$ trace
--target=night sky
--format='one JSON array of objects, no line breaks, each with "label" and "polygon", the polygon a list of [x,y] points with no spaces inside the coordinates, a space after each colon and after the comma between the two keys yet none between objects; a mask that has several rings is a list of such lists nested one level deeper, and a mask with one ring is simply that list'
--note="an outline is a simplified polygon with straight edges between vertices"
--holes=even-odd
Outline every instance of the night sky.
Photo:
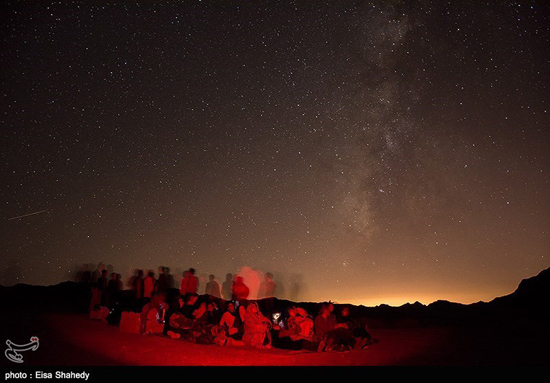
[{"label": "night sky", "polygon": [[550,4],[546,1],[295,1],[189,1],[174,2],[2,2],[1,25],[0,284],[54,284],[75,278],[84,265],[102,261],[127,278],[136,270],[169,266],[178,284],[182,271],[193,266],[202,280],[212,272],[219,281],[243,268],[274,273],[280,297],[313,301],[329,300],[368,305],[445,300],[469,303],[511,293],[520,281],[550,266]]}]

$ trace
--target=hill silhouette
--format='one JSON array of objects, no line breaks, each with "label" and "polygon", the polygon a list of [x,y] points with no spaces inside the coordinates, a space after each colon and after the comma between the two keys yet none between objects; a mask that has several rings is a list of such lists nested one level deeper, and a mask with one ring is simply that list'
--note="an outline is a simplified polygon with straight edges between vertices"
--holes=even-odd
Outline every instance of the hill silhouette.
[{"label": "hill silhouette", "polygon": [[[348,305],[353,315],[366,317],[370,332],[381,341],[369,350],[336,356],[324,353],[307,354],[300,358],[282,351],[273,351],[278,355],[263,352],[220,347],[213,349],[206,346],[182,343],[161,337],[147,337],[122,333],[117,327],[89,319],[88,310],[91,286],[87,283],[65,282],[51,286],[34,286],[23,284],[0,288],[0,298],[3,308],[0,318],[0,338],[25,340],[35,333],[50,346],[46,352],[27,354],[29,364],[48,365],[117,365],[121,364],[140,365],[407,365],[496,365],[545,366],[549,364],[550,342],[550,331],[547,324],[550,320],[549,299],[550,272],[547,268],[536,276],[521,281],[514,293],[491,300],[467,305],[440,300],[427,305],[416,302],[394,307],[385,304],[374,307]],[[275,298],[274,309],[282,311],[292,306],[304,307],[312,317],[318,314],[321,302],[296,302]],[[132,307],[132,291],[125,291],[121,300],[121,309],[127,310]],[[266,310],[267,300],[258,300],[260,308]],[[179,293],[174,289],[169,292],[173,297]],[[335,304],[337,312],[341,305]],[[207,295],[199,299],[210,299]]]},{"label": "hill silhouette", "polygon": [[[425,305],[417,302],[395,307],[383,304],[375,307],[358,306],[347,304],[354,314],[369,318],[372,327],[385,328],[421,327],[437,325],[450,325],[467,322],[479,323],[497,318],[525,316],[532,318],[548,318],[550,310],[550,268],[541,271],[538,275],[521,281],[515,291],[508,295],[496,298],[489,302],[480,302],[467,305],[441,300]],[[0,285],[0,297],[7,306],[36,311],[87,312],[90,295],[89,284],[66,281],[53,286],[39,286],[20,284],[8,287]],[[297,302],[274,298],[274,309],[283,311],[292,306],[298,306],[307,310],[310,315],[315,316],[319,311],[322,302]],[[124,291],[121,301],[121,309],[131,309],[131,291]],[[264,307],[264,300],[258,300],[260,308]],[[171,295],[177,295],[178,291],[172,288]],[[336,308],[343,304],[335,304]],[[200,297],[206,300],[206,295]]]}]

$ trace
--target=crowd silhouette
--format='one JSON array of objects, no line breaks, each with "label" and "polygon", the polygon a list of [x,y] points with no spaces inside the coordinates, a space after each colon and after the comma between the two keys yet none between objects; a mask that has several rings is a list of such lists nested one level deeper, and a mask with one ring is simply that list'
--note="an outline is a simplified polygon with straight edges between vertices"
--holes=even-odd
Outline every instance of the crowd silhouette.
[{"label": "crowd silhouette", "polygon": [[[374,341],[369,333],[365,319],[353,316],[349,307],[344,306],[336,314],[332,302],[324,303],[314,317],[303,308],[294,305],[283,309],[275,307],[275,295],[277,287],[272,273],[266,273],[258,291],[258,300],[249,299],[250,290],[242,276],[228,273],[221,286],[211,273],[204,288],[204,295],[199,295],[199,280],[193,267],[183,272],[179,290],[174,289],[174,281],[169,268],[160,265],[157,276],[151,269],[146,273],[142,270],[137,270],[127,283],[132,295],[130,304],[122,305],[121,300],[123,287],[120,274],[112,272],[109,279],[107,267],[99,262],[97,269],[84,279],[91,285],[90,313],[92,318],[104,319],[110,323],[120,325],[120,329],[135,328],[140,334],[159,334],[175,339],[197,343],[268,348],[274,347],[293,350],[323,351],[361,349],[366,347]],[[133,315],[122,315],[125,310],[137,313]]]}]

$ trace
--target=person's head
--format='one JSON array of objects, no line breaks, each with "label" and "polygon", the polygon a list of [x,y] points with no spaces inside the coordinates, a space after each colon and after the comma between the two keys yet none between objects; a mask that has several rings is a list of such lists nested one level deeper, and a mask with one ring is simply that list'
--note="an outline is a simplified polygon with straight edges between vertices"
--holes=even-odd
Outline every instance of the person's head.
[{"label": "person's head", "polygon": [[101,272],[102,277],[107,277],[107,273],[108,273],[106,269],[103,269]]},{"label": "person's head", "polygon": [[226,276],[226,281],[229,282],[231,281],[233,277],[231,273],[227,273]]},{"label": "person's head", "polygon": [[143,277],[144,272],[142,272],[144,271],[140,269],[137,271],[137,275],[140,277]]},{"label": "person's head", "polygon": [[103,262],[99,262],[101,263],[98,263],[98,268],[101,272],[102,271],[105,269],[105,264]]},{"label": "person's head", "polygon": [[236,276],[235,279],[235,284],[244,284],[244,278],[241,276]]},{"label": "person's head", "polygon": [[348,308],[347,306],[342,308],[341,313],[343,317],[347,317],[350,316],[350,311],[349,306]]},{"label": "person's head", "polygon": [[332,313],[334,310],[334,306],[332,302],[329,302],[327,306],[330,313]]},{"label": "person's head", "polygon": [[112,273],[111,275],[111,279],[114,280],[118,279],[117,278],[117,274],[116,273]]},{"label": "person's head", "polygon": [[259,309],[257,304],[256,302],[252,302],[247,308],[247,311],[253,313],[258,313]]},{"label": "person's head", "polygon": [[321,316],[325,318],[328,318],[330,315],[330,311],[328,307],[328,305],[324,305],[321,307],[320,314]]},{"label": "person's head", "polygon": [[190,268],[189,271],[190,275],[194,275],[195,273],[195,269],[194,268]]},{"label": "person's head", "polygon": [[209,280],[212,282],[213,280],[214,282],[215,276],[214,274],[210,274],[209,276]]},{"label": "person's head", "polygon": [[227,306],[227,311],[231,312],[229,313],[234,313],[235,311],[235,305],[231,302],[229,302]]},{"label": "person's head", "polygon": [[183,277],[185,278],[188,277],[189,273],[188,269],[187,271],[186,269],[183,273]]},{"label": "person's head", "polygon": [[155,274],[151,269],[148,273],[148,277],[154,278],[155,276]]},{"label": "person's head", "polygon": [[163,274],[165,270],[166,269],[162,266],[159,266],[158,269],[159,274]]}]

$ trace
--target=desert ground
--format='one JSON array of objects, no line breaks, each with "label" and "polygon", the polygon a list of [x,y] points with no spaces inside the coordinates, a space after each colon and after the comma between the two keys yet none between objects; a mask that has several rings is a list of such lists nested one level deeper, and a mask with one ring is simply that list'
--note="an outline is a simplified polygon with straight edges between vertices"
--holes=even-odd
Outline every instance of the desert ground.
[{"label": "desert ground", "polygon": [[85,313],[45,313],[29,316],[29,312],[16,315],[9,325],[3,328],[4,332],[11,333],[12,341],[27,341],[22,334],[33,334],[40,338],[40,348],[35,352],[26,352],[25,357],[26,364],[38,366],[241,366],[477,366],[547,365],[550,354],[550,330],[542,333],[534,328],[511,329],[506,327],[497,328],[447,327],[372,329],[372,335],[380,341],[363,350],[347,352],[300,352],[277,349],[260,350],[243,347],[194,344],[157,335],[140,335],[123,333],[116,327],[100,321],[90,319]]}]

